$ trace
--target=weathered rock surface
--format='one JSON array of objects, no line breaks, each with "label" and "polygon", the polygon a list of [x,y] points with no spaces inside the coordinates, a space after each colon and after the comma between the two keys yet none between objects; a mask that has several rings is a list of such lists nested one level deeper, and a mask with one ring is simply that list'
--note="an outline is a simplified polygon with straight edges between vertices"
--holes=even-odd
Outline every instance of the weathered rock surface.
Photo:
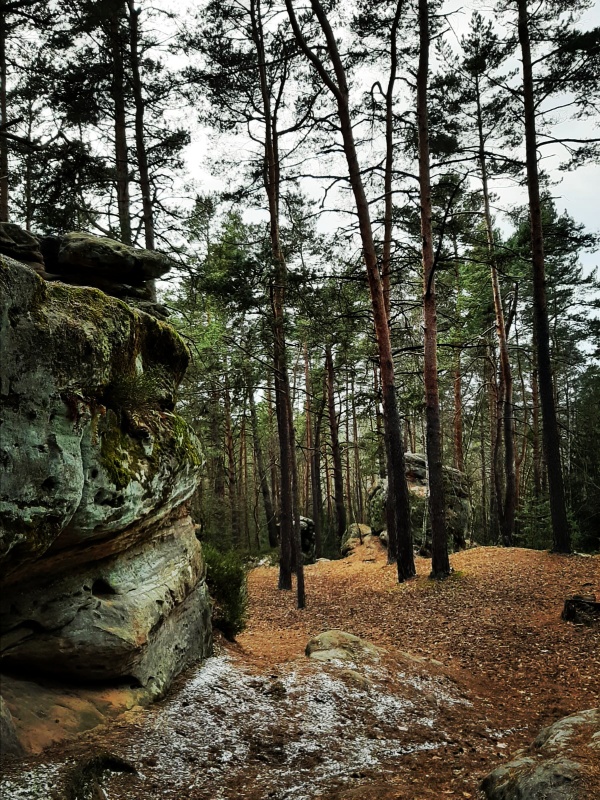
[{"label": "weathered rock surface", "polygon": [[149,279],[156,279],[167,273],[171,266],[170,260],[159,252],[134,248],[109,238],[93,236],[87,233],[75,232],[59,237],[59,246],[56,262],[48,265],[52,271],[58,267],[64,272],[72,271],[79,273],[86,269],[92,276],[99,275],[127,284],[138,285]]},{"label": "weathered rock surface", "polygon": [[301,516],[300,521],[301,547],[304,563],[309,564],[314,563],[315,557],[316,540],[315,539],[315,528],[313,520],[309,518]]},{"label": "weathered rock surface", "polygon": [[173,261],[162,253],[134,248],[107,237],[100,237],[84,232],[69,233],[58,236],[49,236],[41,239],[11,223],[0,223],[0,255],[11,257],[35,269],[39,275],[48,281],[61,281],[69,284],[97,288],[110,295],[124,300],[161,319],[168,317],[168,309],[156,302],[154,280],[166,274],[173,266]]},{"label": "weathered rock surface", "polygon": [[37,238],[14,223],[0,222],[0,253],[24,263],[39,271],[43,271],[44,267],[44,262],[39,243]]},{"label": "weathered rock surface", "polygon": [[3,698],[0,695],[0,758],[10,755],[19,755],[23,749],[19,741],[14,723],[10,711]]},{"label": "weathered rock surface", "polygon": [[121,553],[84,565],[73,572],[22,588],[18,586],[0,601],[0,628],[6,632],[2,656],[3,666],[11,668],[25,666],[39,674],[52,674],[77,680],[114,680],[125,677],[160,694],[183,666],[191,660],[206,655],[209,649],[209,601],[203,579],[204,568],[200,546],[190,519],[186,516],[164,527],[152,538],[150,547],[143,541]]},{"label": "weathered rock surface", "polygon": [[0,444],[0,559],[8,573],[43,554],[51,545],[58,548],[111,534],[139,521],[153,523],[187,498],[196,486],[201,464],[197,443],[185,422],[173,412],[175,390],[187,366],[188,356],[184,344],[171,327],[95,290],[45,283],[34,272],[7,258],[0,263],[2,366],[0,389],[2,424]]},{"label": "weathered rock surface", "polygon": [[359,637],[341,630],[326,631],[311,639],[307,644],[305,651],[305,656],[321,661],[352,661],[368,659],[378,659],[380,652],[379,648],[367,641]]},{"label": "weathered rock surface", "polygon": [[174,394],[188,363],[187,349],[172,327],[99,291],[45,282],[36,272],[8,258],[0,257],[0,334],[3,348],[0,393],[0,558],[3,582],[0,604],[1,667],[77,682],[123,682],[144,687],[148,696],[162,693],[182,667],[210,651],[210,608],[201,549],[184,504],[197,487],[203,460],[193,431],[174,411]]},{"label": "weathered rock surface", "polygon": [[[445,486],[446,520],[450,543],[456,549],[465,548],[472,514],[468,477],[454,468],[444,467]],[[414,541],[420,548],[423,555],[428,555],[431,531],[428,519],[425,528],[425,535],[423,522],[427,519],[427,483],[426,460],[424,455],[415,453],[405,453],[406,474],[411,506],[411,516]],[[369,491],[367,504],[368,512],[368,521],[374,534],[380,534],[386,527],[385,505],[387,497],[387,479],[374,484]]]},{"label": "weathered rock surface", "polygon": [[487,800],[571,800],[590,800],[600,788],[600,778],[597,767],[600,750],[600,709],[590,709],[562,719],[542,731],[528,750],[519,752],[513,760],[496,769],[486,777],[482,784]]}]

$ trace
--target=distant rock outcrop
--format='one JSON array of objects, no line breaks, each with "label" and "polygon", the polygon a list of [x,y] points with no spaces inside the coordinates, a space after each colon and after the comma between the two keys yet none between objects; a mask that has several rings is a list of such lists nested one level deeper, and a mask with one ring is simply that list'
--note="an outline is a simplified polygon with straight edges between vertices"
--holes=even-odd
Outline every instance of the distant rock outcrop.
[{"label": "distant rock outcrop", "polygon": [[342,539],[341,548],[341,552],[342,556],[347,556],[354,552],[357,546],[361,545],[367,537],[371,537],[372,533],[371,529],[367,525],[356,523],[352,523],[346,530]]},{"label": "distant rock outcrop", "polygon": [[0,326],[2,366],[0,396],[0,564],[3,585],[0,600],[1,666],[33,675],[50,675],[70,681],[123,681],[146,688],[148,695],[161,694],[184,665],[208,653],[210,646],[210,611],[202,552],[184,503],[196,489],[203,464],[198,442],[185,421],[174,411],[174,394],[188,364],[188,351],[172,327],[95,289],[46,282],[33,270],[9,258],[0,257]]},{"label": "distant rock outcrop", "polygon": [[[446,517],[446,521],[450,543],[457,550],[464,549],[471,522],[472,510],[471,506],[469,481],[466,475],[455,469],[444,466]],[[431,529],[427,511],[427,482],[426,459],[422,454],[406,452],[405,457],[406,472],[411,508],[411,516],[414,541],[424,555],[429,555]],[[368,512],[368,522],[374,534],[379,534],[387,528],[385,508],[387,497],[387,480],[383,479],[372,486],[369,492],[367,504]]]}]

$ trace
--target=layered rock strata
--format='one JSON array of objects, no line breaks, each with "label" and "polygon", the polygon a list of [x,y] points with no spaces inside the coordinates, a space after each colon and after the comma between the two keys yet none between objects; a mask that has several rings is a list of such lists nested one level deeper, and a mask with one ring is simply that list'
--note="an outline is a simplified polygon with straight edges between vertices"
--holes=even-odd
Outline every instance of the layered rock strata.
[{"label": "layered rock strata", "polygon": [[156,251],[139,250],[107,237],[98,237],[85,232],[77,232],[39,238],[12,223],[0,223],[0,254],[14,259],[31,267],[47,281],[60,281],[68,284],[97,288],[161,319],[165,319],[169,315],[166,307],[156,302],[155,280],[167,274],[174,264],[170,258]]},{"label": "layered rock strata", "polygon": [[0,566],[3,586],[0,601],[1,669],[80,682],[124,682],[145,688],[150,695],[161,694],[184,665],[207,654],[210,647],[210,608],[201,549],[184,503],[196,489],[203,464],[198,442],[185,421],[175,411],[175,392],[189,362],[186,346],[169,325],[95,289],[45,282],[34,270],[0,256],[0,326],[2,370],[0,384]]}]

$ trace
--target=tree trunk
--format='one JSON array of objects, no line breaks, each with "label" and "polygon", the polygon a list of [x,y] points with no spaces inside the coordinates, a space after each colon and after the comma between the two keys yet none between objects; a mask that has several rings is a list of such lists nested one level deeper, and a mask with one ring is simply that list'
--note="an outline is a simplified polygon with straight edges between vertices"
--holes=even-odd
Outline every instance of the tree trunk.
[{"label": "tree trunk", "polygon": [[393,142],[394,117],[393,110],[394,89],[397,75],[397,33],[403,6],[402,2],[398,1],[390,33],[390,69],[387,88],[385,94],[386,117],[385,130],[386,151],[384,175],[384,233],[381,264],[381,277],[383,288],[384,304],[387,317],[389,322],[391,314],[391,252],[393,221],[392,183],[393,179],[393,159],[394,155]]},{"label": "tree trunk", "polygon": [[[258,75],[262,101],[265,127],[264,152],[264,184],[268,202],[271,251],[273,272],[270,290],[272,315],[277,420],[279,433],[281,497],[280,530],[281,548],[279,589],[292,589],[291,581],[293,554],[296,549],[299,536],[299,513],[297,507],[298,495],[294,429],[287,361],[285,335],[285,292],[287,280],[287,270],[280,242],[279,217],[280,171],[278,148],[278,133],[271,109],[272,96],[267,76],[260,0],[251,0],[250,7],[253,39],[258,59]],[[297,571],[298,607],[304,607],[304,594],[302,560],[300,555],[300,562],[295,564]]]},{"label": "tree trunk", "polygon": [[151,251],[155,246],[154,236],[153,209],[146,148],[144,124],[145,104],[143,97],[138,48],[139,44],[139,17],[141,9],[135,9],[134,0],[127,0],[129,12],[130,36],[130,51],[132,75],[132,85],[135,107],[135,134],[136,150],[142,199],[142,215],[145,237],[145,247]]},{"label": "tree trunk", "polygon": [[479,83],[477,79],[476,84],[476,101],[479,142],[479,159],[481,174],[487,239],[494,304],[496,330],[499,348],[501,377],[498,394],[497,410],[498,418],[497,447],[502,432],[504,447],[504,472],[505,482],[504,503],[500,492],[497,488],[497,499],[502,539],[505,546],[512,546],[514,535],[516,504],[516,481],[514,427],[513,380],[508,351],[507,335],[496,261],[492,219],[490,205],[482,112],[480,98]]},{"label": "tree trunk", "polygon": [[128,155],[126,122],[125,87],[123,56],[121,48],[120,23],[120,17],[115,13],[109,21],[109,34],[113,73],[111,87],[111,94],[113,102],[115,145],[115,163],[117,202],[120,232],[120,240],[127,245],[132,245],[130,208]]},{"label": "tree trunk", "polygon": [[374,389],[375,410],[376,432],[377,440],[376,444],[377,450],[377,456],[380,480],[387,477],[385,446],[385,438],[383,428],[383,422],[380,407],[380,401],[379,368],[375,363],[373,367]]},{"label": "tree trunk", "polygon": [[326,39],[329,56],[337,79],[337,86],[333,81],[316,55],[307,44],[301,33],[291,0],[286,0],[286,5],[295,36],[301,48],[336,99],[339,122],[348,169],[349,180],[355,201],[363,252],[371,298],[381,374],[388,467],[388,499],[387,518],[390,553],[397,554],[398,580],[402,581],[415,575],[409,500],[405,474],[404,455],[396,394],[392,349],[383,289],[372,230],[369,205],[365,194],[361,171],[357,156],[348,99],[349,93],[345,71],[337,46],[336,39],[319,0],[311,0],[311,5]]},{"label": "tree trunk", "polygon": [[324,413],[325,403],[325,396],[324,393],[315,420],[314,443],[312,451],[311,476],[312,500],[312,516],[315,533],[315,557],[318,558],[322,557],[322,514],[323,502],[320,469],[321,454],[320,451],[320,441],[322,421]]},{"label": "tree trunk", "polygon": [[533,279],[534,321],[537,337],[538,375],[543,427],[544,451],[547,466],[554,552],[571,553],[571,539],[566,507],[561,460],[560,441],[556,413],[550,352],[550,337],[547,307],[544,250],[537,156],[534,89],[527,4],[527,0],[517,0],[518,14],[518,32],[523,64],[523,89],[525,113],[525,131],[527,175],[531,231]]},{"label": "tree trunk", "polygon": [[231,533],[232,545],[235,548],[239,548],[240,542],[240,535],[238,509],[238,500],[237,481],[235,461],[235,454],[231,413],[231,404],[228,384],[226,381],[224,392],[225,432],[225,440],[228,463],[228,494],[230,506]]},{"label": "tree trunk", "polygon": [[312,392],[310,374],[310,367],[307,344],[304,342],[305,394],[305,444],[306,450],[304,480],[304,498],[303,506],[308,517],[309,514],[309,502],[311,482],[311,457],[313,446],[312,417],[311,410],[311,396]]},{"label": "tree trunk", "polygon": [[335,406],[334,387],[334,372],[331,346],[327,346],[325,351],[326,355],[327,385],[327,390],[329,421],[332,449],[334,489],[334,499],[336,511],[337,543],[340,547],[346,527],[346,511],[344,503],[343,474],[338,425]]},{"label": "tree trunk", "polygon": [[345,438],[346,442],[345,447],[346,456],[345,463],[345,469],[347,516],[352,521],[357,521],[353,512],[352,481],[351,477],[352,469],[350,439],[350,395],[348,367],[346,373],[345,400],[345,409],[346,413],[345,420]]},{"label": "tree trunk", "polygon": [[463,472],[464,468],[463,435],[462,387],[461,360],[461,351],[458,347],[456,355],[456,362],[454,372],[454,462],[455,468]]},{"label": "tree trunk", "polygon": [[265,395],[267,406],[268,446],[269,466],[271,489],[271,495],[275,517],[276,521],[278,517],[278,510],[280,506],[280,497],[277,466],[275,436],[275,432],[273,422],[273,403],[272,396],[273,392],[272,377],[271,371],[269,370]]},{"label": "tree trunk", "polygon": [[[0,6],[0,124],[0,132],[5,133],[8,125],[7,94],[7,74],[6,51],[7,23],[6,13],[4,9],[4,1]],[[9,222],[9,194],[8,171],[8,140],[6,136],[0,134],[0,222]]]},{"label": "tree trunk", "polygon": [[487,544],[489,534],[487,510],[488,510],[487,483],[487,474],[485,454],[485,400],[482,393],[480,404],[480,447],[481,469],[481,502],[482,524],[482,529],[484,536],[484,540]]},{"label": "tree trunk", "polygon": [[[154,250],[155,246],[153,211],[153,204],[146,147],[144,123],[145,105],[143,95],[138,52],[139,40],[139,17],[141,9],[135,9],[134,0],[127,0],[129,13],[130,35],[130,51],[132,75],[132,85],[135,107],[135,132],[136,152],[142,201],[142,217],[144,229],[146,249]],[[155,280],[149,280],[148,285],[152,293],[152,299],[156,300]]]},{"label": "tree trunk", "polygon": [[274,287],[271,294],[273,315],[275,386],[275,402],[279,447],[279,460],[280,468],[278,474],[280,490],[280,505],[279,522],[281,554],[280,559],[279,589],[292,590],[292,547],[293,525],[292,489],[290,477],[291,472],[288,409],[287,398],[289,387],[285,362],[285,344],[282,336],[283,310],[279,291]]},{"label": "tree trunk", "polygon": [[354,470],[354,474],[356,498],[357,519],[360,523],[364,522],[363,496],[362,491],[362,480],[360,460],[358,424],[357,416],[354,374],[352,374],[352,382],[351,386],[352,400],[353,434]]},{"label": "tree trunk", "polygon": [[424,377],[427,430],[426,435],[429,478],[429,505],[432,534],[432,577],[439,579],[447,577],[450,573],[446,527],[441,440],[440,410],[437,365],[437,324],[435,286],[435,267],[431,221],[432,217],[429,152],[427,93],[429,58],[429,13],[427,0],[419,0],[419,19],[420,41],[419,64],[417,76],[417,114],[419,153],[419,173],[423,258],[424,292],[423,297],[424,319]]},{"label": "tree trunk", "polygon": [[248,471],[247,444],[246,427],[246,411],[245,406],[242,410],[242,417],[240,431],[239,462],[240,466],[240,476],[241,480],[238,481],[239,492],[238,493],[239,504],[242,517],[244,537],[250,552],[251,548],[250,533],[248,511],[249,488]]},{"label": "tree trunk", "polygon": [[269,546],[273,548],[277,547],[278,543],[277,527],[269,485],[265,468],[263,452],[259,434],[257,414],[253,387],[249,385],[249,405],[250,411],[252,432],[254,443],[254,451],[255,455],[259,481],[265,513],[268,535]]}]

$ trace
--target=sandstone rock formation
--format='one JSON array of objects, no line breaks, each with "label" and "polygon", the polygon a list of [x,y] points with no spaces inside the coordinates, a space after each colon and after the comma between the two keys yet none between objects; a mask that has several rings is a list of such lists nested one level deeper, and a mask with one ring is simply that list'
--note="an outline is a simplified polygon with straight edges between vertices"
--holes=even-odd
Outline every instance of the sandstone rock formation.
[{"label": "sandstone rock formation", "polygon": [[[446,512],[446,523],[448,528],[449,542],[457,550],[465,547],[472,514],[468,479],[466,475],[451,467],[444,467]],[[423,555],[429,555],[428,551],[431,533],[430,525],[427,520],[427,485],[426,460],[424,455],[415,453],[405,453],[405,459],[407,480],[409,491],[414,542],[420,549]],[[367,502],[368,512],[368,522],[374,534],[380,534],[386,527],[385,505],[387,497],[387,479],[374,484],[370,489]]]},{"label": "sandstone rock formation", "polygon": [[562,719],[542,731],[529,750],[520,752],[508,763],[497,768],[486,777],[482,785],[487,800],[574,800],[588,800],[599,796],[600,778],[597,767],[600,754],[600,709],[590,709]]},{"label": "sandstone rock formation", "polygon": [[210,647],[210,609],[201,549],[184,504],[196,488],[203,462],[198,443],[186,422],[175,413],[175,392],[188,364],[187,348],[171,326],[95,289],[45,282],[34,270],[0,256],[0,326],[2,365],[0,392],[0,560],[3,585],[0,600],[1,668],[80,681],[123,681],[144,687],[149,695],[161,694],[184,665],[207,654]]},{"label": "sandstone rock formation", "polygon": [[68,233],[60,236],[50,236],[40,239],[11,223],[0,223],[0,255],[11,257],[34,268],[39,275],[48,281],[60,281],[68,284],[98,288],[107,294],[124,300],[128,303],[161,319],[168,317],[168,310],[156,302],[154,281],[167,273],[173,265],[168,257],[156,251],[142,250],[130,247],[107,237],[99,237],[83,232]]},{"label": "sandstone rock formation", "polygon": [[0,695],[0,757],[7,755],[19,755],[22,751],[22,747],[18,739],[17,734],[10,711]]}]

